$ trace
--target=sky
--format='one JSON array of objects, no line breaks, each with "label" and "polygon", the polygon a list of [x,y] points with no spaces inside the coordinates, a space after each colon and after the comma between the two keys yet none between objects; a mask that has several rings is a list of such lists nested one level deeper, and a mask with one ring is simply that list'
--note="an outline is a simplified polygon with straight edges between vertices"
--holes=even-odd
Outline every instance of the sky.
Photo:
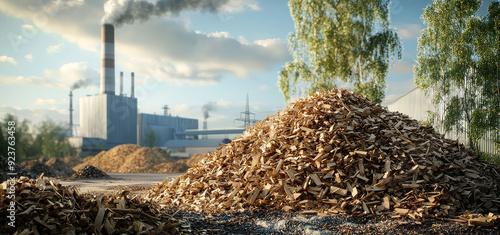
[{"label": "sky", "polygon": [[[124,95],[130,95],[130,73],[135,72],[135,95],[138,99],[139,113],[164,114],[163,106],[167,104],[171,115],[199,119],[201,128],[203,119],[202,107],[210,102],[215,107],[209,112],[208,128],[225,128],[244,125],[236,120],[245,109],[246,97],[249,96],[251,112],[255,113],[255,119],[261,120],[285,108],[286,103],[277,84],[279,72],[286,62],[292,60],[288,47],[288,35],[295,29],[286,0],[230,0],[213,11],[193,8],[126,22],[115,28],[115,91],[119,92],[119,72],[124,71]],[[46,0],[40,1],[20,0],[16,1],[0,0],[0,118],[12,113],[35,124],[43,120],[51,119],[63,123],[69,123],[69,90],[77,84],[82,85],[73,91],[74,105],[74,123],[79,124],[79,98],[99,93],[101,50],[101,26],[103,17],[113,17],[112,7],[124,3],[130,3],[134,0]],[[386,105],[413,89],[413,68],[417,54],[417,41],[421,31],[425,26],[421,19],[422,13],[431,0],[393,0],[390,5],[391,26],[397,30],[403,45],[403,59],[393,63],[387,78],[386,98],[382,104]],[[484,1],[480,12],[485,12],[490,1]]]}]

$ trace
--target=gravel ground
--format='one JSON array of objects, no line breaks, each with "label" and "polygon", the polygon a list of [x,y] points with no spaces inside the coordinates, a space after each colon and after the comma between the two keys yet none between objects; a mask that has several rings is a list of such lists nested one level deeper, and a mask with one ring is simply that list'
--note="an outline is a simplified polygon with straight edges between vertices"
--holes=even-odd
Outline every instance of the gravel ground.
[{"label": "gravel ground", "polygon": [[500,234],[498,227],[492,228],[470,227],[466,225],[443,221],[433,220],[422,221],[418,222],[410,220],[392,219],[384,217],[374,217],[343,215],[338,215],[326,217],[303,215],[280,211],[263,211],[225,214],[217,215],[205,215],[184,211],[167,211],[170,213],[175,213],[175,217],[184,223],[184,227],[192,234],[309,234],[313,235],[334,234]]}]

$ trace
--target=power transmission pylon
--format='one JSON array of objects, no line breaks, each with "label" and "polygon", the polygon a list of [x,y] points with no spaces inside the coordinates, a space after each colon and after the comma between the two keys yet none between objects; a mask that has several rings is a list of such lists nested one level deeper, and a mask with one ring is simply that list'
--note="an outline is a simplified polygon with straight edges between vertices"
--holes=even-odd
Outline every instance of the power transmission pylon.
[{"label": "power transmission pylon", "polygon": [[[235,119],[235,121],[240,121],[244,122],[244,123],[243,127],[246,128],[253,126],[258,120],[255,119],[255,113],[249,111],[249,97],[247,92],[246,107],[245,111],[240,113],[240,118]],[[250,117],[252,116],[253,118]]]}]

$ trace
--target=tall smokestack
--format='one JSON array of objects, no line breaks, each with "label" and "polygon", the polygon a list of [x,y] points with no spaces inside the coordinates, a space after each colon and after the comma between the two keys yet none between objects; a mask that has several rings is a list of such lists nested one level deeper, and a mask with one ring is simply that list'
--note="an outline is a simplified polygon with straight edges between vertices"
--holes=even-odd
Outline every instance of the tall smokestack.
[{"label": "tall smokestack", "polygon": [[134,72],[131,72],[131,96],[133,99],[134,95]]},{"label": "tall smokestack", "polygon": [[[203,122],[203,130],[207,130],[207,120],[206,118]],[[207,139],[207,135],[205,135],[201,138],[206,139]]]},{"label": "tall smokestack", "polygon": [[101,79],[100,88],[101,94],[108,94],[115,95],[115,79],[114,56],[114,26],[110,24],[103,24],[101,30],[102,45],[101,48]]},{"label": "tall smokestack", "polygon": [[73,109],[73,103],[72,96],[73,98],[72,91],[70,91],[69,96],[70,101],[69,112],[69,137],[72,137],[73,135],[72,131],[73,125],[73,115],[72,117]]},{"label": "tall smokestack", "polygon": [[120,96],[123,96],[123,72],[120,72]]}]

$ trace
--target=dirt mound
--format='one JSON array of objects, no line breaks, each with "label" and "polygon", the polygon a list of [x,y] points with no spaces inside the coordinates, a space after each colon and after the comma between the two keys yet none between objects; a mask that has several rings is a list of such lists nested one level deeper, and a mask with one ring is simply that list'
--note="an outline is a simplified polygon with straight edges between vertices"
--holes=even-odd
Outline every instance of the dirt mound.
[{"label": "dirt mound", "polygon": [[453,216],[467,210],[482,213],[493,212],[498,214],[500,189],[500,169],[483,161],[469,149],[436,133],[432,127],[425,126],[403,114],[393,112],[358,95],[344,90],[318,93],[305,99],[300,99],[282,111],[265,119],[228,144],[223,146],[173,181],[153,186],[147,196],[159,202],[197,211],[242,211],[250,209],[259,209],[300,211],[304,214],[358,213],[371,214],[388,214],[394,217],[406,216],[412,218]]},{"label": "dirt mound", "polygon": [[[2,182],[10,178],[10,177],[14,177],[18,178],[22,176],[25,176],[31,178],[35,178],[36,174],[31,171],[23,166],[11,161],[9,161],[9,159],[4,157],[0,155],[0,181]],[[9,173],[15,174],[16,175],[10,175]],[[10,165],[9,162],[13,162]]]},{"label": "dirt mound", "polygon": [[[186,233],[179,222],[168,214],[160,212],[148,203],[144,203],[134,197],[129,196],[127,192],[117,193],[108,197],[103,195],[97,196],[80,195],[76,190],[64,186],[54,181],[44,179],[29,180],[26,176],[14,181],[15,195],[15,202],[11,201],[6,197],[0,197],[0,230],[2,234],[103,234],[175,234]],[[12,203],[16,204],[15,209],[15,218],[11,216],[8,206]],[[6,190],[6,186],[10,187],[10,183],[4,182],[0,187],[0,192]],[[11,220],[15,221],[15,226],[8,225]]]},{"label": "dirt mound", "polygon": [[38,176],[42,174],[47,177],[56,177],[58,176],[56,172],[55,172],[53,168],[45,164],[45,160],[41,159],[39,160],[33,160],[22,162],[21,165],[25,167],[29,170],[36,174]]},{"label": "dirt mound", "polygon": [[75,173],[75,171],[70,168],[66,163],[64,163],[62,159],[58,158],[49,158],[45,163],[45,165],[49,166],[56,175],[57,176],[69,177]]},{"label": "dirt mound", "polygon": [[132,144],[126,144],[117,146],[107,151],[103,151],[93,157],[87,159],[82,163],[72,168],[77,171],[87,165],[92,165],[100,169],[105,172],[136,173],[145,173],[154,172],[153,168],[161,163],[174,161],[168,154],[166,151],[159,148],[150,148]]},{"label": "dirt mound", "polygon": [[110,176],[96,167],[91,165],[87,165],[73,174],[71,177],[72,178],[110,178]]}]

